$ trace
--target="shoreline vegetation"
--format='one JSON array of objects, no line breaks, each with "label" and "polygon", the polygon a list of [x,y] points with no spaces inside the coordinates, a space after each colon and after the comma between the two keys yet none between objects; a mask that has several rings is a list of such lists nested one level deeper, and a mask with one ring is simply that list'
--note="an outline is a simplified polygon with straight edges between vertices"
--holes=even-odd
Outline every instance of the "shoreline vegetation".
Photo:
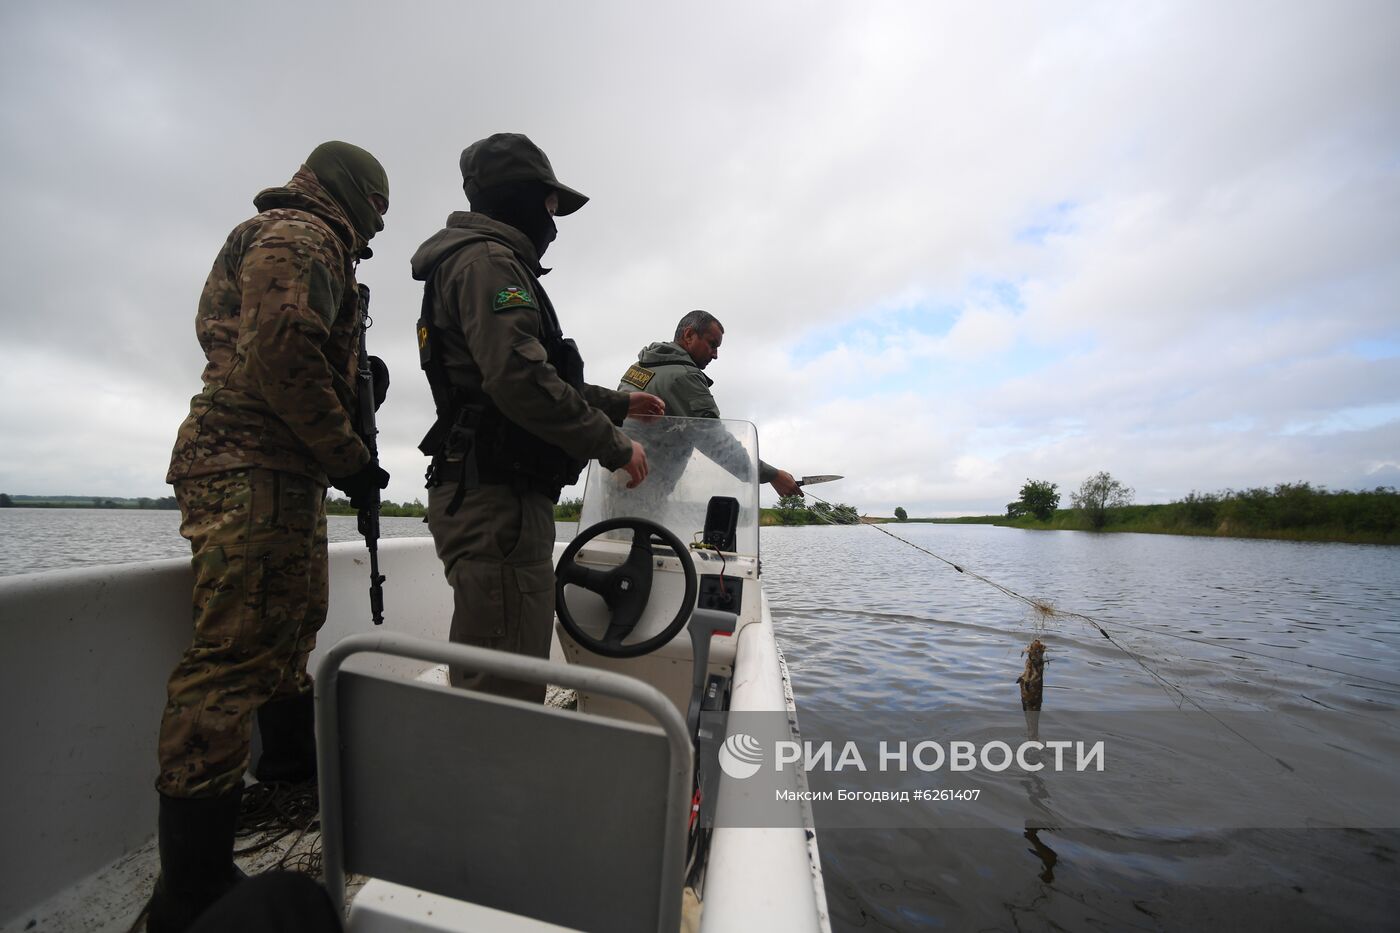
[{"label": "shoreline vegetation", "polygon": [[[1362,491],[1331,491],[1302,481],[1264,488],[1206,493],[1192,492],[1183,499],[1164,504],[1122,504],[1105,508],[1098,515],[1085,508],[1041,509],[1038,514],[989,515],[942,518],[904,517],[902,507],[895,512],[902,517],[861,516],[854,507],[845,504],[811,503],[791,496],[779,501],[778,507],[761,509],[761,526],[793,526],[870,523],[875,524],[984,524],[1028,530],[1142,533],[1392,545],[1400,543],[1400,492],[1391,486]],[[177,510],[175,497],[137,498],[78,496],[32,496],[0,494],[0,507]],[[398,503],[386,500],[381,506],[382,517],[424,517],[427,507],[420,501]],[[555,506],[555,521],[578,521],[582,499],[565,499]],[[355,515],[347,500],[333,497],[327,500],[328,515]]]},{"label": "shoreline vegetation", "polygon": [[1305,482],[1280,484],[1274,487],[1206,493],[1191,492],[1183,499],[1164,504],[1127,504],[1105,507],[1097,517],[1085,507],[1047,510],[1041,518],[1033,514],[968,516],[955,518],[907,519],[911,522],[993,525],[1028,530],[1118,532],[1389,545],[1400,544],[1400,492],[1391,486],[1359,491],[1331,491]]}]

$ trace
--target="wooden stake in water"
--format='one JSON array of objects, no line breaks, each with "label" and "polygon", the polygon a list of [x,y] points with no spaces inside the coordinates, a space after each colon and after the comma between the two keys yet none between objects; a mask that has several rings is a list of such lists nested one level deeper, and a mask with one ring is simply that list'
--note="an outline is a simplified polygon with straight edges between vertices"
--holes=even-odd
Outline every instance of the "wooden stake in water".
[{"label": "wooden stake in water", "polygon": [[1024,672],[1016,680],[1020,687],[1021,703],[1023,711],[1040,711],[1042,706],[1045,645],[1038,639],[1034,639],[1022,652],[1026,657]]}]

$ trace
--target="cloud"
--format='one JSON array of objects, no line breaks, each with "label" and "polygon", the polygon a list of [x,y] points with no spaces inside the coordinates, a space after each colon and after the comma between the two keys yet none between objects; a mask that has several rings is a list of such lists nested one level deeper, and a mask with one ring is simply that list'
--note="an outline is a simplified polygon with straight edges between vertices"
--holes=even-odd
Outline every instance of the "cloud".
[{"label": "cloud", "polygon": [[[237,6],[18,2],[0,11],[0,183],[9,215],[0,236],[0,324],[12,362],[4,376],[0,486],[7,491],[161,495],[166,456],[203,362],[193,335],[194,306],[210,261],[259,188],[284,182],[316,142],[340,137],[370,148],[390,169],[393,208],[360,277],[375,290],[372,345],[394,372],[380,440],[396,500],[422,496],[418,440],[433,416],[411,336],[421,294],[407,274],[407,256],[464,201],[455,164],[461,147],[490,131],[523,130],[544,146],[562,179],[593,196],[588,208],[562,221],[545,284],[597,383],[612,386],[640,346],[668,336],[681,312],[704,306],[727,323],[725,351],[711,370],[724,412],[759,424],[765,457],[800,472],[846,472],[832,494],[872,512],[902,504],[913,513],[1000,511],[1028,475],[1069,485],[1102,468],[1152,496],[1304,478],[1338,488],[1393,473],[1396,346],[1400,345],[1400,111],[1393,105],[1400,6],[1380,1],[1324,4],[1089,3],[1068,9],[1026,3],[1011,10],[921,4],[758,6],[724,2],[688,9],[633,3],[470,5],[428,2],[401,12],[362,2]],[[102,475],[64,451],[72,437],[104,452]]]}]

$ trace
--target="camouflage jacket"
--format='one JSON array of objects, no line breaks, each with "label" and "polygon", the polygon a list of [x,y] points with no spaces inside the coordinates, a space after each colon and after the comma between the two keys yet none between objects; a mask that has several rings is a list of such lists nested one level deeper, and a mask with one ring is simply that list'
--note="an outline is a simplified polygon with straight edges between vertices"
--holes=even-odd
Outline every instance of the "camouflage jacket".
[{"label": "camouflage jacket", "polygon": [[581,460],[597,459],[605,468],[616,469],[626,464],[632,453],[631,440],[617,428],[627,414],[629,394],[586,384],[578,391],[564,381],[549,362],[541,338],[543,334],[542,315],[553,309],[537,278],[543,273],[534,248],[522,232],[477,212],[453,212],[445,227],[422,244],[412,258],[413,278],[427,282],[435,327],[442,333],[442,357],[452,384],[465,390],[469,405],[489,399],[507,418],[531,434]]},{"label": "camouflage jacket", "polygon": [[304,475],[324,485],[329,477],[352,474],[369,462],[368,450],[355,433],[349,414],[353,409],[359,333],[354,261],[365,245],[342,210],[304,165],[285,187],[264,190],[253,200],[260,213],[234,228],[212,266],[198,306],[195,330],[208,361],[203,373],[204,389],[191,399],[190,413],[179,429],[166,482],[246,468],[262,468]]}]

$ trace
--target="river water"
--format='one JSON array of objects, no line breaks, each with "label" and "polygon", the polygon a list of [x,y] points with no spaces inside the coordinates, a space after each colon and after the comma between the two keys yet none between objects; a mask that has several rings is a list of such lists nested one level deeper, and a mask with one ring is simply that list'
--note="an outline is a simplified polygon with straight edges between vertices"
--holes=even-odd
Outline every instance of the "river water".
[{"label": "river water", "polygon": [[[1019,710],[1020,650],[1035,636],[1048,647],[1045,709],[1168,712],[1189,705],[1221,712],[1268,713],[1285,725],[1314,711],[1340,716],[1395,712],[1400,692],[1400,548],[1145,535],[1023,531],[985,526],[887,525],[903,542],[869,527],[764,528],[761,539],[765,581],[802,716],[823,713],[916,710]],[[834,930],[1320,930],[1395,929],[1400,915],[1400,832],[1393,828],[1045,829],[1031,835],[1019,820],[990,812],[988,828],[820,829],[819,841]],[[187,555],[176,512],[0,509],[0,574]],[[1021,594],[1094,619],[1045,615],[910,545],[914,544]],[[385,518],[384,536],[426,535],[421,520]],[[332,541],[356,539],[354,518],[330,517]],[[1241,767],[1250,768],[1254,749],[1240,745]],[[575,525],[559,524],[560,538],[572,536]],[[1399,758],[1379,762],[1394,776]]]},{"label": "river water", "polygon": [[[1038,635],[1048,647],[1044,709],[1174,711],[1184,702],[1165,682],[1208,710],[1276,717],[1283,726],[1321,711],[1334,717],[1396,710],[1400,696],[1400,548],[1146,535],[1023,531],[982,525],[886,525],[901,537],[1015,591],[1091,617],[1113,636],[1113,643],[1082,619],[1043,616],[984,583],[870,527],[764,528],[762,541],[765,577],[778,633],[790,666],[800,711],[825,710],[1019,710],[1020,649]],[[818,834],[834,930],[1324,930],[1395,929],[1400,922],[1400,833],[1393,829],[1107,829],[1025,832],[1021,820],[990,817],[1006,828],[834,830]],[[1377,791],[1400,790],[1392,729],[1390,750]],[[1238,771],[1273,766],[1241,742]]]}]

